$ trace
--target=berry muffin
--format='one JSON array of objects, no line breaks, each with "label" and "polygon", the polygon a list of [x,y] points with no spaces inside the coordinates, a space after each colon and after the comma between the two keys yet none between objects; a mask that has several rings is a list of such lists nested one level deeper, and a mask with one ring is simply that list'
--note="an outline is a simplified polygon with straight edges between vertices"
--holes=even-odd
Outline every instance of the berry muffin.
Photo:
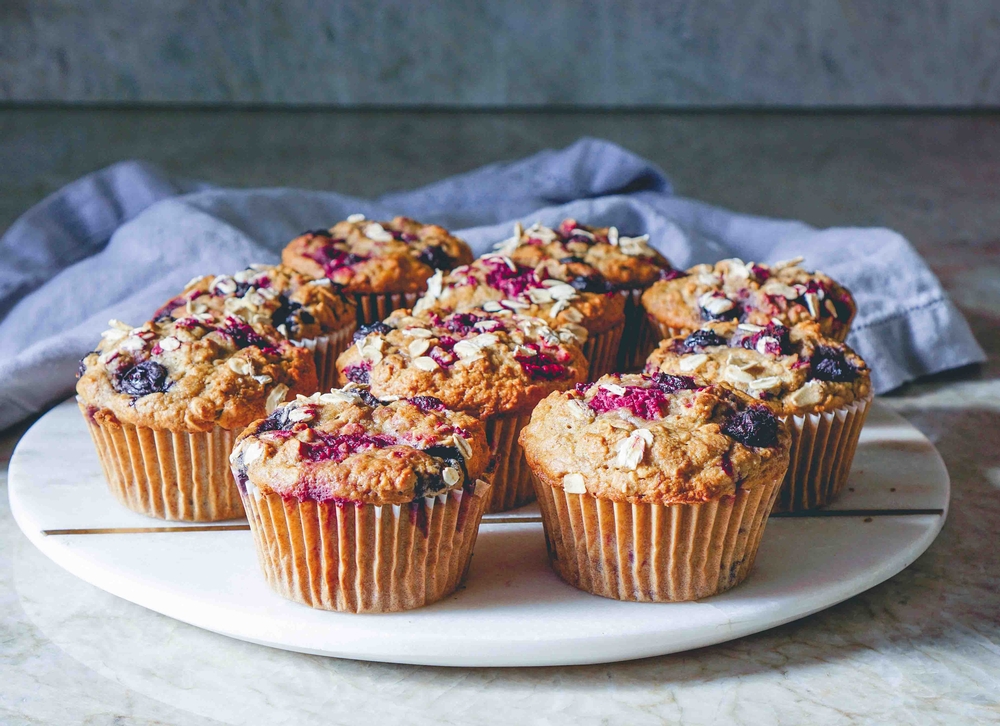
[{"label": "berry muffin", "polygon": [[552,567],[565,581],[581,589],[609,598],[652,602],[693,600],[718,594],[740,583],[751,570],[764,528],[788,464],[790,436],[786,425],[767,408],[741,392],[688,377],[668,375],[614,374],[570,391],[553,393],[539,404],[519,437],[536,485]]},{"label": "berry muffin", "polygon": [[688,335],[666,339],[649,358],[646,372],[696,376],[708,382],[725,384],[755,397],[788,423],[792,435],[791,462],[775,511],[800,511],[825,505],[834,499],[846,483],[873,392],[869,368],[861,358],[845,344],[820,336],[816,323],[803,323],[790,329],[773,323],[763,326],[732,322],[710,323]]},{"label": "berry muffin", "polygon": [[136,328],[113,320],[99,347],[81,361],[77,385],[78,401],[92,435],[111,491],[123,505],[139,513],[170,520],[211,521],[242,517],[243,509],[229,470],[228,457],[237,434],[251,422],[266,415],[287,396],[316,391],[317,382],[312,354],[273,333],[265,337],[240,318],[215,316],[205,311],[178,318],[165,317]]},{"label": "berry muffin", "polygon": [[484,312],[492,314],[507,310],[516,311],[520,314],[540,318],[552,327],[568,327],[577,330],[590,371],[590,378],[594,379],[613,369],[624,325],[624,297],[614,293],[605,279],[595,272],[583,276],[573,267],[548,258],[531,267],[517,264],[508,257],[499,255],[487,255],[468,265],[462,266],[445,275],[439,272],[429,282],[428,291],[418,302],[414,309],[415,314],[424,315],[432,311],[444,315],[453,312]]},{"label": "berry muffin", "polygon": [[574,329],[549,327],[540,319],[515,314],[508,310],[492,314],[462,313],[418,317],[399,309],[382,322],[362,327],[356,335],[357,344],[339,357],[337,365],[342,380],[368,384],[377,398],[428,396],[441,400],[447,408],[468,413],[482,421],[497,463],[488,512],[503,511],[527,503],[535,496],[517,437],[535,405],[550,392],[570,388],[586,379],[587,366]]},{"label": "berry muffin", "polygon": [[763,326],[773,322],[786,326],[807,322],[816,322],[823,336],[844,342],[856,311],[855,301],[847,290],[821,272],[809,272],[798,266],[802,257],[770,266],[734,259],[721,260],[714,265],[698,265],[690,269],[681,277],[656,283],[642,295],[642,304],[663,338],[692,332],[706,322],[732,320]]},{"label": "berry muffin", "polygon": [[179,295],[170,300],[155,313],[154,319],[177,319],[196,313],[210,312],[217,315],[230,315],[246,322],[256,329],[273,329],[286,338],[309,349],[314,354],[320,390],[329,390],[336,381],[335,360],[349,346],[356,326],[356,308],[353,299],[349,299],[326,278],[312,279],[283,266],[253,265],[247,269],[232,275],[205,276],[194,278]]},{"label": "berry muffin", "polygon": [[[642,292],[658,280],[671,279],[677,273],[666,259],[648,244],[648,235],[629,237],[621,235],[616,227],[595,227],[583,225],[572,219],[565,219],[556,230],[536,224],[526,229],[516,223],[514,236],[498,245],[498,250],[519,264],[534,267],[545,259],[553,259],[572,266],[585,266],[608,282],[612,289],[620,291],[625,301],[625,323],[616,363],[618,370],[636,370],[641,368],[646,358],[655,346],[659,336],[650,326],[640,303]],[[577,275],[587,277],[588,273],[581,271]]]},{"label": "berry muffin", "polygon": [[232,470],[245,505],[261,567],[270,586],[285,597],[316,608],[354,612],[386,612],[410,609],[430,604],[455,591],[466,572],[490,490],[488,467],[490,454],[482,424],[470,416],[445,409],[441,401],[427,396],[388,401],[375,399],[366,386],[351,384],[343,389],[296,399],[248,426],[240,436],[231,457]]},{"label": "berry muffin", "polygon": [[384,318],[395,309],[412,307],[420,293],[426,290],[428,280],[437,269],[446,270],[472,262],[472,252],[466,244],[438,225],[426,225],[405,217],[397,217],[389,222],[367,221],[363,215],[356,214],[326,230],[307,232],[291,241],[282,252],[282,261],[286,266],[311,277],[329,279],[357,301],[357,320],[359,325],[370,324]]}]

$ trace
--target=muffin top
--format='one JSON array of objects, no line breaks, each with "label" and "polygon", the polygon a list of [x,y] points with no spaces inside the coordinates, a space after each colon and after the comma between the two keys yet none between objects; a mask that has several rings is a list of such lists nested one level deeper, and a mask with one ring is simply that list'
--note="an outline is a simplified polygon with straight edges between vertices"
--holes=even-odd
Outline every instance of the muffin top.
[{"label": "muffin top", "polygon": [[787,328],[773,323],[763,326],[732,322],[707,324],[687,336],[677,336],[663,341],[648,359],[646,372],[697,376],[705,381],[724,384],[738,389],[765,403],[780,415],[802,415],[834,410],[870,396],[872,392],[870,370],[862,359],[845,344],[821,336],[815,322]]},{"label": "muffin top", "polygon": [[[621,236],[615,227],[593,227],[582,225],[571,219],[565,219],[556,230],[536,224],[525,229],[519,223],[515,224],[514,236],[496,246],[499,252],[526,266],[535,267],[544,259],[552,259],[568,264],[588,267],[607,281],[616,289],[644,288],[665,276],[670,276],[673,269],[668,261],[648,244],[648,235],[629,237]],[[581,275],[588,274],[580,270]]]},{"label": "muffin top", "polygon": [[449,270],[458,265],[467,264],[472,261],[472,253],[466,243],[450,234],[441,226],[424,224],[405,217],[396,217],[390,222],[368,221],[361,215],[353,215],[329,229],[306,232],[290,242],[282,251],[282,262],[289,267],[311,277],[326,277],[350,293],[397,293],[418,292],[426,289],[426,282],[437,269]]},{"label": "muffin top", "polygon": [[605,279],[594,273],[588,276],[575,275],[568,266],[552,259],[543,259],[534,268],[517,264],[509,257],[498,255],[487,255],[468,265],[460,266],[446,275],[440,272],[428,282],[428,290],[414,308],[415,314],[480,311],[487,313],[497,313],[505,309],[545,320],[550,326],[579,325],[591,334],[600,334],[624,322],[624,297],[612,292]]},{"label": "muffin top", "polygon": [[181,293],[169,301],[154,314],[154,319],[179,319],[198,313],[209,312],[217,316],[231,315],[242,319],[260,332],[272,328],[290,340],[304,340],[328,334],[354,323],[356,315],[356,305],[328,280],[310,278],[283,266],[254,265],[231,276],[225,275],[197,277],[190,281]]},{"label": "muffin top", "polygon": [[367,387],[350,384],[343,389],[301,397],[277,408],[266,418],[252,422],[238,438],[230,459],[239,486],[300,500],[381,505],[403,504],[459,489],[475,490],[487,486],[481,479],[486,472],[490,454],[483,425],[472,416],[447,410],[437,398],[425,397],[388,401],[375,399]]},{"label": "muffin top", "polygon": [[846,337],[857,306],[847,290],[821,272],[809,272],[798,266],[800,258],[769,266],[732,258],[720,261],[714,265],[703,264],[691,268],[682,277],[658,282],[643,294],[642,304],[653,318],[671,327],[689,332],[698,328],[705,322],[721,320],[737,320],[757,325],[775,322],[788,326],[807,321],[818,322],[822,335],[843,341]]},{"label": "muffin top", "polygon": [[790,439],[788,427],[772,411],[741,392],[720,385],[706,384],[686,376],[629,374],[609,374],[592,384],[579,385],[573,390],[551,394],[535,408],[529,424],[521,432],[520,441],[532,471],[546,484],[576,494],[587,494],[607,500],[665,505],[711,501],[734,495],[739,488],[751,488],[782,479],[788,466]]},{"label": "muffin top", "polygon": [[274,330],[264,336],[240,318],[203,312],[175,319],[168,316],[136,328],[112,319],[98,347],[81,361],[76,389],[89,414],[99,419],[179,432],[205,432],[215,427],[236,430],[267,414],[288,395],[314,392],[318,385],[312,353],[279,336]]},{"label": "muffin top", "polygon": [[579,344],[586,332],[577,326],[549,327],[544,321],[505,310],[494,314],[456,313],[442,316],[432,313],[425,316],[413,316],[409,310],[396,310],[384,321],[361,327],[355,335],[356,344],[338,358],[337,367],[341,382],[351,381],[370,385],[372,394],[380,398],[395,396],[402,398],[427,395],[440,399],[447,408],[469,412],[481,418],[500,414],[526,412],[551,391],[570,388],[587,377],[588,367]]}]

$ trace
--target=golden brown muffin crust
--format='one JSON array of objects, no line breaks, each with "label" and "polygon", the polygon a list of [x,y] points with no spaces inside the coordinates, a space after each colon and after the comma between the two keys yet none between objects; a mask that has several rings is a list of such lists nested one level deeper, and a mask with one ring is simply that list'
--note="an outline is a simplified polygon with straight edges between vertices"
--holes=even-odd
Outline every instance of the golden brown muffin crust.
[{"label": "golden brown muffin crust", "polygon": [[689,269],[683,277],[657,282],[642,295],[642,305],[654,320],[675,329],[690,332],[707,322],[733,319],[757,325],[765,325],[774,321],[787,326],[812,321],[819,323],[822,334],[841,341],[845,339],[856,311],[856,305],[850,292],[821,272],[809,272],[798,266],[801,258],[769,266],[734,258],[719,261],[714,265],[698,265]]},{"label": "golden brown muffin crust", "polygon": [[282,264],[311,277],[325,277],[344,288],[344,292],[361,294],[419,292],[426,289],[426,282],[434,273],[435,269],[448,269],[472,262],[472,254],[465,242],[453,236],[441,226],[427,225],[405,217],[396,217],[390,221],[378,222],[364,219],[361,215],[353,215],[347,220],[339,222],[328,230],[319,230],[308,232],[292,240],[282,252]]},{"label": "golden brown muffin crust", "polygon": [[238,485],[301,500],[377,505],[405,504],[419,498],[433,496],[461,488],[474,488],[487,469],[490,453],[482,423],[470,416],[445,409],[439,400],[428,398],[379,402],[366,387],[351,384],[346,388],[300,398],[276,409],[267,419],[255,421],[238,437],[231,459]]},{"label": "golden brown muffin crust", "polygon": [[735,494],[738,487],[753,488],[782,478],[788,465],[790,438],[788,427],[769,410],[742,393],[717,385],[707,385],[693,379],[668,376],[651,377],[640,374],[613,374],[602,377],[594,385],[551,394],[537,406],[519,438],[530,467],[545,484],[579,494],[585,493],[606,500],[664,505],[712,501]]},{"label": "golden brown muffin crust", "polygon": [[760,400],[781,415],[802,415],[835,410],[872,396],[870,369],[848,345],[820,336],[820,328],[814,323],[806,323],[790,328],[775,325],[761,326],[733,322],[709,323],[693,333],[664,340],[649,358],[645,372],[696,376],[709,382],[723,384],[740,390]]},{"label": "golden brown muffin crust", "polygon": [[273,331],[265,337],[236,316],[220,317],[207,312],[176,319],[170,318],[148,322],[137,329],[115,320],[103,335],[99,348],[82,359],[77,391],[80,400],[94,418],[125,422],[133,425],[182,432],[209,432],[216,426],[233,431],[266,414],[289,395],[314,392],[318,386],[313,356],[307,349],[297,347]]},{"label": "golden brown muffin crust", "polygon": [[493,314],[457,313],[441,317],[434,314],[415,316],[408,310],[397,310],[384,321],[361,329],[356,336],[356,344],[338,358],[337,367],[341,383],[351,381],[370,384],[373,395],[407,398],[425,394],[439,398],[449,409],[466,411],[480,417],[526,412],[551,391],[569,388],[586,378],[588,367],[579,344],[586,331],[569,327],[553,329],[539,319],[514,314],[509,311]]}]

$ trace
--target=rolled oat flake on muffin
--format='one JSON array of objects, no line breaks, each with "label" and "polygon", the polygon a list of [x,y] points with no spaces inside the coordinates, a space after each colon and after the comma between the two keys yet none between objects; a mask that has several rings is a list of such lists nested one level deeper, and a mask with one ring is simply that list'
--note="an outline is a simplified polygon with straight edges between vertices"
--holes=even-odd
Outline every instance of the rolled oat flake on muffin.
[{"label": "rolled oat flake on muffin", "polygon": [[663,601],[696,599],[721,592],[741,582],[751,569],[762,532],[788,464],[789,427],[767,408],[740,392],[685,376],[628,374],[606,376],[591,385],[551,394],[538,405],[519,437],[535,482],[553,568],[569,583],[595,594],[626,600]]},{"label": "rolled oat flake on muffin", "polygon": [[[264,574],[272,588],[285,597],[318,608],[359,612],[385,612],[419,607],[435,601],[455,590],[465,573],[490,490],[489,449],[482,424],[471,416],[446,409],[440,400],[428,396],[379,401],[366,386],[350,384],[344,388],[297,398],[250,425],[238,440],[231,457],[232,469],[245,505]],[[286,516],[300,524],[294,528],[285,527]]]}]

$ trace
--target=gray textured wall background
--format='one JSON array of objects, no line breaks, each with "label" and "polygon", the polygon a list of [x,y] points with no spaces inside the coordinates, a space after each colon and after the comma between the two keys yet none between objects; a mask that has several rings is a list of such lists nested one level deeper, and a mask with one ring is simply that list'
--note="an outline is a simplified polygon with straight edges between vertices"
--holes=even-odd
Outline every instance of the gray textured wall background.
[{"label": "gray textured wall background", "polygon": [[502,106],[506,105],[681,106],[745,105],[840,106],[989,106],[1000,104],[1000,10],[996,3],[954,0],[904,0],[880,3],[849,0],[677,0],[673,2],[595,0],[424,2],[209,0],[0,0],[0,100],[32,102],[390,105]]}]

